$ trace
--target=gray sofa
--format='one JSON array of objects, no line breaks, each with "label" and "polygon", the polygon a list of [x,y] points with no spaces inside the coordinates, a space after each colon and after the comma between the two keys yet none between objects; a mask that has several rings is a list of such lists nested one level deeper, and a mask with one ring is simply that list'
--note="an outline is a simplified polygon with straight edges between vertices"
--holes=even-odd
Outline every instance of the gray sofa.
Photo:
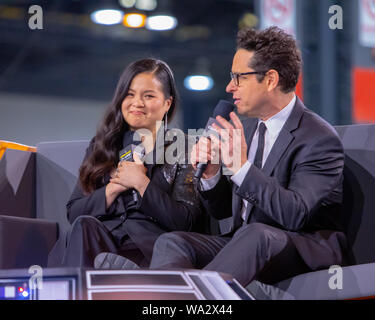
[{"label": "gray sofa", "polygon": [[[85,149],[88,145],[88,141],[71,141],[67,142],[45,142],[38,144],[36,153],[11,149],[7,149],[0,161],[0,269],[27,268],[35,264],[44,267],[57,264],[53,259],[49,264],[49,253],[54,252],[58,255],[64,246],[64,236],[69,229],[70,225],[66,217],[66,210],[65,205],[76,183],[79,167],[83,159]],[[56,255],[51,256],[56,259]]]},{"label": "gray sofa", "polygon": [[[346,157],[344,191],[344,212],[348,237],[352,252],[353,266],[342,268],[343,278],[343,289],[330,289],[329,282],[334,275],[325,270],[300,275],[272,286],[253,281],[247,288],[250,293],[258,299],[346,299],[375,296],[375,215],[373,211],[375,207],[375,125],[350,125],[336,128],[343,141]],[[27,267],[33,264],[46,266],[49,251],[58,252],[64,245],[65,235],[70,226],[67,220],[65,205],[74,187],[88,141],[74,141],[70,142],[45,142],[37,145],[37,152],[33,160],[36,170],[32,170],[33,162],[28,165],[29,175],[35,174],[35,189],[32,181],[24,187],[22,195],[29,201],[21,211],[26,217],[10,217],[10,208],[7,216],[0,216],[0,268],[14,268]],[[56,256],[52,254],[50,258],[50,266],[54,265]],[[11,255],[3,255],[7,243],[11,244],[7,250]],[[0,214],[7,210],[0,201]],[[0,163],[0,176],[4,169],[3,158]],[[8,186],[2,183],[0,187],[1,194]],[[12,224],[18,227],[17,233]]]},{"label": "gray sofa", "polygon": [[0,161],[0,269],[21,268],[26,268],[34,264],[45,266],[47,265],[47,255],[56,242],[58,228],[57,224],[48,220],[37,219],[36,209],[35,184],[35,167],[36,153],[11,149],[7,149]]}]

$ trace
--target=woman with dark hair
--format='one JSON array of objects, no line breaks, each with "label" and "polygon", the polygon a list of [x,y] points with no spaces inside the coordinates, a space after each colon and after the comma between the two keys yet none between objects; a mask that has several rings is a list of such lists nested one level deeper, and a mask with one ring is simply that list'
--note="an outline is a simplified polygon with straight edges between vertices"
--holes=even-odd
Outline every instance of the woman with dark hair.
[{"label": "woman with dark hair", "polygon": [[[119,152],[132,143],[131,134],[140,129],[147,129],[154,141],[163,129],[157,127],[163,119],[166,125],[175,112],[177,101],[177,93],[172,72],[165,62],[153,59],[142,59],[131,64],[125,69],[119,81],[112,101],[108,108],[103,120],[89,146],[79,172],[79,181],[67,204],[68,219],[72,225],[63,259],[63,266],[92,267],[96,256],[103,252],[114,253],[125,257],[139,266],[148,267],[152,254],[153,245],[159,235],[172,230],[198,230],[202,209],[193,184],[193,168],[187,164],[165,164],[141,163],[137,157],[135,162],[119,161]],[[155,145],[145,144],[146,155],[151,155],[155,159]],[[138,201],[134,201],[134,191],[138,193]],[[163,150],[169,145],[164,142]]]}]

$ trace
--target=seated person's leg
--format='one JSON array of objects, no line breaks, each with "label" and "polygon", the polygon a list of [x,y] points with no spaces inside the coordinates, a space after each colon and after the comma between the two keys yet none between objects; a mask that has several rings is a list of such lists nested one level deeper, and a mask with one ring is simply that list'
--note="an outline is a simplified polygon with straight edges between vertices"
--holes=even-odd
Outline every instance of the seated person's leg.
[{"label": "seated person's leg", "polygon": [[301,273],[308,272],[309,268],[305,265],[289,235],[288,232],[260,223],[252,223],[238,229],[231,240],[204,269],[216,271],[230,274],[244,286],[259,276],[264,281],[268,283],[273,283]]},{"label": "seated person's leg", "polygon": [[200,269],[207,265],[226,244],[231,238],[225,237],[213,236],[190,232],[171,232],[161,235],[156,241],[151,262],[150,269],[173,269],[177,268]]},{"label": "seated person's leg", "polygon": [[104,251],[117,253],[117,250],[115,240],[111,234],[101,221],[91,216],[79,216],[74,222],[68,237],[67,247],[66,247],[63,258],[62,265],[66,267],[93,267],[95,256]]}]

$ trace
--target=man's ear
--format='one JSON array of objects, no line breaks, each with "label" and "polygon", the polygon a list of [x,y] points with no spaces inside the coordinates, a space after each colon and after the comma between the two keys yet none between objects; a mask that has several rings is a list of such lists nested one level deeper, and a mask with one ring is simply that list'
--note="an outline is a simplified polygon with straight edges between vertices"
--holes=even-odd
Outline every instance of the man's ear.
[{"label": "man's ear", "polygon": [[268,90],[269,91],[271,91],[275,89],[279,84],[279,74],[276,70],[272,69],[271,69],[267,72],[266,77],[267,84]]}]

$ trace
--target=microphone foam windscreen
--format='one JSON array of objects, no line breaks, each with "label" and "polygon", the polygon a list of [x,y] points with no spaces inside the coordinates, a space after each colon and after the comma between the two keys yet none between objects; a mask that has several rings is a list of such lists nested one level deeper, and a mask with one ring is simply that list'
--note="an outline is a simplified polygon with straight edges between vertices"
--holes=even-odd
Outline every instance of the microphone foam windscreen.
[{"label": "microphone foam windscreen", "polygon": [[220,100],[216,106],[213,112],[213,118],[215,118],[219,115],[223,117],[224,119],[229,120],[230,118],[229,114],[234,110],[235,106],[235,105],[225,100]]},{"label": "microphone foam windscreen", "polygon": [[133,144],[137,145],[141,143],[141,137],[139,133],[135,131],[129,130],[127,130],[124,135],[123,138],[123,148],[131,144]]}]

